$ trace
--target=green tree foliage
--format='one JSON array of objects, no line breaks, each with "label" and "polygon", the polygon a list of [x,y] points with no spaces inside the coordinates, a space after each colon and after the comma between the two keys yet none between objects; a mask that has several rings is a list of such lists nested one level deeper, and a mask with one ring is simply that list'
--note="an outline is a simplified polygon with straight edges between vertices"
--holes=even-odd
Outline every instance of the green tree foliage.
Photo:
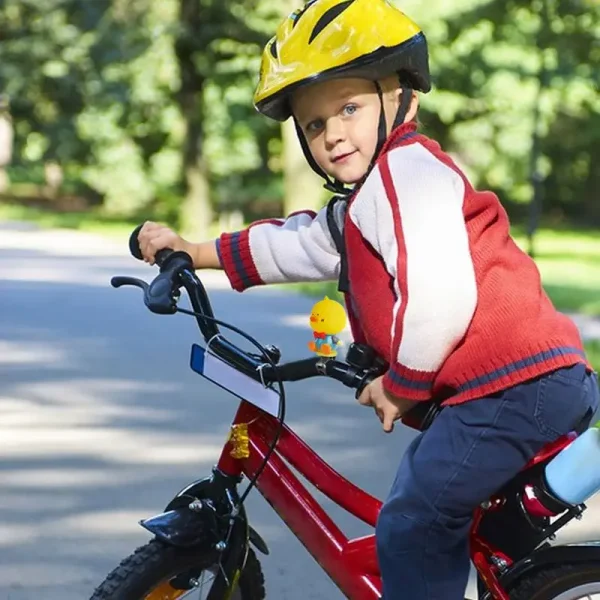
[{"label": "green tree foliage", "polygon": [[[88,183],[101,194],[110,192],[94,173],[111,155],[118,154],[123,137],[115,134],[114,129],[122,130],[123,107],[127,105],[129,83],[123,74],[146,47],[147,31],[133,25],[139,17],[138,3],[74,0],[5,0],[0,11],[0,86],[11,99],[11,111],[16,129],[15,152],[23,164],[39,172],[43,164],[51,161],[59,163],[65,171],[75,171],[75,178]],[[136,153],[137,147],[132,139],[128,149]],[[110,168],[119,162],[113,161]]]},{"label": "green tree foliage", "polygon": [[[251,104],[262,47],[284,15],[301,4],[299,0],[112,0],[3,0],[0,4],[0,92],[9,95],[16,138],[11,180],[42,183],[47,164],[59,165],[64,174],[64,189],[95,197],[108,213],[145,214],[205,233],[214,212],[243,210],[247,218],[283,213],[282,200],[286,194],[289,206],[319,204],[320,184],[304,170],[296,174],[299,148],[289,131],[257,114]],[[404,0],[395,2],[425,28],[430,42],[434,90],[422,98],[422,127],[451,151],[478,186],[494,188],[513,213],[525,217],[533,194],[532,176],[535,171],[546,216],[565,215],[571,219],[600,224],[600,204],[597,200],[600,135],[600,102],[598,92],[600,69],[600,4],[594,0]]]},{"label": "green tree foliage", "polygon": [[[505,202],[519,214],[518,205],[531,201],[533,196],[532,177],[535,173],[541,181],[540,198],[544,199],[546,213],[565,214],[585,220],[598,219],[597,195],[598,173],[597,164],[600,142],[598,83],[600,76],[600,3],[582,0],[492,0],[485,2],[471,2],[442,18],[426,18],[425,28],[431,27],[431,49],[435,88],[431,96],[424,101],[427,112],[423,119],[433,135],[450,146],[478,184],[497,190]],[[536,134],[539,138],[538,153],[533,153]]]},{"label": "green tree foliage", "polygon": [[188,132],[184,140],[183,163],[187,196],[182,215],[182,224],[187,229],[194,229],[198,237],[203,237],[210,219],[211,201],[221,210],[233,210],[245,205],[252,199],[248,194],[258,194],[270,191],[265,181],[273,180],[269,148],[274,132],[252,112],[252,89],[258,69],[260,51],[268,38],[269,25],[274,15],[268,4],[257,0],[242,3],[238,0],[180,0],[180,26],[175,46],[180,68],[181,86],[177,98]]}]

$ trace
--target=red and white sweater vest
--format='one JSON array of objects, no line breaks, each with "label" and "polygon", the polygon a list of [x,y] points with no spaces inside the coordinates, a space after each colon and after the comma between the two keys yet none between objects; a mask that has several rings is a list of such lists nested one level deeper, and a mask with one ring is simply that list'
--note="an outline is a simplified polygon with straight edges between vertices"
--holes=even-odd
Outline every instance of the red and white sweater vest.
[{"label": "red and white sweater vest", "polygon": [[[410,122],[397,128],[388,139],[371,174],[350,199],[344,225],[350,292],[346,299],[354,339],[370,344],[390,365],[384,379],[384,387],[396,396],[416,400],[445,399],[448,405],[491,394],[553,370],[580,362],[587,364],[577,328],[570,319],[556,310],[543,290],[537,266],[511,239],[507,214],[494,193],[476,191],[449,156],[435,142],[416,132],[416,126]],[[217,245],[221,263],[234,289],[240,291],[255,285],[286,282],[334,280],[339,276],[340,259],[327,227],[325,208],[318,212],[300,212],[283,219],[260,221],[241,232],[220,235]]]}]

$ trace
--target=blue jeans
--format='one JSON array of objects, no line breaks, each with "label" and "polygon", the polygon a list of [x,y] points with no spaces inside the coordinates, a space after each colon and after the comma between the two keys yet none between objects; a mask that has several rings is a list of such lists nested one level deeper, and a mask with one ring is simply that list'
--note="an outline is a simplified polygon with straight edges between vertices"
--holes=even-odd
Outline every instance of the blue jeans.
[{"label": "blue jeans", "polygon": [[444,408],[428,429],[414,440],[403,457],[390,493],[380,512],[376,528],[377,553],[383,579],[383,596],[385,600],[463,600],[470,569],[468,538],[473,511],[519,472],[528,461],[546,444],[576,428],[598,408],[599,396],[596,375],[587,373],[583,365],[574,365],[524,383],[491,396]]}]

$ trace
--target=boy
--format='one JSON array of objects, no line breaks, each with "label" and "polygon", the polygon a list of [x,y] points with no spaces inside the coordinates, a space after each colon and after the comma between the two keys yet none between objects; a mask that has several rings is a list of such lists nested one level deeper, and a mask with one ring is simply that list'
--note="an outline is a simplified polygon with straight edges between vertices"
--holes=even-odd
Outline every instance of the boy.
[{"label": "boy", "polygon": [[472,511],[518,472],[541,447],[578,426],[596,410],[598,390],[574,323],[555,310],[543,290],[535,264],[511,241],[507,216],[495,194],[476,191],[440,146],[417,131],[418,95],[430,89],[426,41],[418,26],[384,0],[314,0],[285,20],[265,49],[255,101],[260,112],[279,121],[293,117],[309,164],[341,198],[317,213],[303,212],[282,220],[260,222],[241,232],[223,235],[215,242],[191,244],[162,226],[148,222],[139,235],[142,253],[151,264],[157,250],[166,247],[188,251],[198,268],[223,268],[236,291],[266,283],[337,279],[344,291],[354,340],[370,344],[389,364],[388,372],[365,388],[358,402],[374,408],[388,433],[401,415],[417,402],[444,398],[445,407],[427,431],[415,439],[404,456],[375,528],[385,600],[462,600],[469,573],[468,534]]}]

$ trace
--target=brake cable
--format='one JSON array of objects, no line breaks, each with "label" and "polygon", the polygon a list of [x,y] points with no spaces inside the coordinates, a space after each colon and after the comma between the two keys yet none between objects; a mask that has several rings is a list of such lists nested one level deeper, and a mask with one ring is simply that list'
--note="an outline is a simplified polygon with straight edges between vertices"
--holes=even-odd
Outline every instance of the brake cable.
[{"label": "brake cable", "polygon": [[221,326],[234,332],[244,338],[257,348],[261,354],[272,367],[279,390],[279,400],[277,420],[278,420],[278,426],[273,439],[260,466],[250,479],[248,485],[239,499],[239,506],[243,504],[249,493],[266,467],[271,456],[274,451],[282,433],[285,419],[285,389],[277,368],[277,364],[273,360],[264,346],[254,338],[242,330],[235,326],[223,321],[192,310],[176,307],[176,312],[210,321],[217,325]]}]

